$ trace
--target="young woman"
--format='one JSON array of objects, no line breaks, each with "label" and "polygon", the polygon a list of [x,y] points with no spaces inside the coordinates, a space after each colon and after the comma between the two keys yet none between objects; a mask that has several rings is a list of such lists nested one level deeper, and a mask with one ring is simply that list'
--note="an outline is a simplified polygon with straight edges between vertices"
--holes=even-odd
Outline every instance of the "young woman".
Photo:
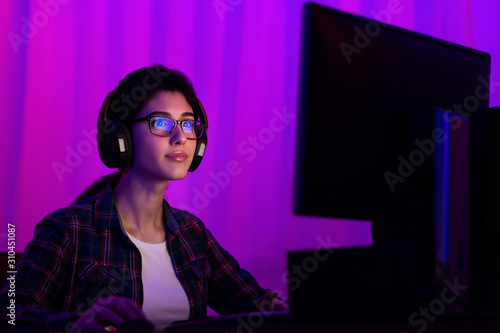
[{"label": "young woman", "polygon": [[[105,332],[139,320],[153,323],[157,330],[162,330],[174,321],[205,318],[207,305],[222,315],[263,310],[287,310],[287,304],[281,301],[274,292],[261,288],[253,277],[239,266],[236,260],[220,246],[200,220],[187,212],[174,209],[165,201],[164,196],[168,182],[184,178],[188,171],[194,171],[201,161],[207,142],[207,118],[189,79],[182,73],[159,65],[138,69],[127,75],[105,100],[98,119],[98,144],[100,156],[106,165],[119,171],[98,181],[87,190],[70,206],[50,214],[37,225],[33,240],[27,245],[17,269],[15,297],[8,297],[6,285],[0,295],[2,309],[6,309],[13,299],[15,303],[15,323],[17,327],[25,325],[57,331],[82,331]],[[8,310],[2,315],[2,320],[9,320]]]}]

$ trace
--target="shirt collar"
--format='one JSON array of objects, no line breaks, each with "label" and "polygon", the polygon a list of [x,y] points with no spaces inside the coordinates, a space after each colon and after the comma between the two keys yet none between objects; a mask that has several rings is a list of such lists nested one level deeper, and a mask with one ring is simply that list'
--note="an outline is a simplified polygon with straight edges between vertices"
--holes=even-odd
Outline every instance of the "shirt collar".
[{"label": "shirt collar", "polygon": [[164,200],[163,209],[164,209],[165,221],[166,225],[174,235],[175,234],[179,231],[179,224],[177,220],[175,218],[172,212],[172,210],[166,200]]},{"label": "shirt collar", "polygon": [[106,185],[101,192],[97,195],[97,199],[95,205],[95,218],[97,230],[103,230],[111,228],[120,224],[119,214],[115,202],[112,184],[110,180]]}]

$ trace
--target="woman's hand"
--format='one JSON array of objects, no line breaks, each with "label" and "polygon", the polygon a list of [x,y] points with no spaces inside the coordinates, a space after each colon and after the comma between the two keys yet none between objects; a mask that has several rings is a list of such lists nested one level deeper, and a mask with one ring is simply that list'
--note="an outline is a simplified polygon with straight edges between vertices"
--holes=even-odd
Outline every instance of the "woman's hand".
[{"label": "woman's hand", "polygon": [[73,332],[79,332],[83,333],[90,332],[97,332],[104,333],[116,331],[117,328],[126,323],[138,320],[147,320],[141,308],[133,301],[127,298],[115,296],[111,296],[106,298],[100,298],[76,320],[75,324],[72,329]]},{"label": "woman's hand", "polygon": [[262,312],[273,311],[289,311],[289,306],[287,302],[278,297],[278,292],[272,291],[268,291],[265,295],[260,307],[260,311]]}]

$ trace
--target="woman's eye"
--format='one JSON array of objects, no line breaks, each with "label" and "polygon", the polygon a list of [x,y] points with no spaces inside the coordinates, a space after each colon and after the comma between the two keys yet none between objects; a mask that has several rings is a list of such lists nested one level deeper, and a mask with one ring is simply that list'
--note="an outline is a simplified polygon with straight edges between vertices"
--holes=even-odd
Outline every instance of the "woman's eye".
[{"label": "woman's eye", "polygon": [[165,119],[161,118],[156,118],[154,121],[154,127],[156,128],[160,128],[162,129],[168,127],[168,123]]}]

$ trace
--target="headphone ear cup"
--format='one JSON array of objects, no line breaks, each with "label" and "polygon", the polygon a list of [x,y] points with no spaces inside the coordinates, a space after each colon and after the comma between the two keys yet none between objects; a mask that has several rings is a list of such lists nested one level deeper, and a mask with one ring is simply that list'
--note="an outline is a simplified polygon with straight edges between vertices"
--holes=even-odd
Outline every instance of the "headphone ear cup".
[{"label": "headphone ear cup", "polygon": [[204,155],[206,149],[208,138],[206,132],[204,132],[201,137],[197,141],[195,152],[192,162],[188,171],[191,172],[195,171],[200,164]]},{"label": "headphone ear cup", "polygon": [[208,121],[205,110],[200,100],[198,98],[199,114],[200,120],[205,126],[205,128],[202,135],[197,141],[195,152],[192,162],[188,171],[192,172],[196,170],[200,164],[203,158],[206,148],[208,139],[207,135],[208,125]]},{"label": "headphone ear cup", "polygon": [[98,147],[100,158],[107,167],[112,168],[122,168],[129,164],[133,161],[134,151],[132,135],[128,127],[124,125],[122,121],[112,121],[106,125],[106,130],[99,128],[98,133]]}]

